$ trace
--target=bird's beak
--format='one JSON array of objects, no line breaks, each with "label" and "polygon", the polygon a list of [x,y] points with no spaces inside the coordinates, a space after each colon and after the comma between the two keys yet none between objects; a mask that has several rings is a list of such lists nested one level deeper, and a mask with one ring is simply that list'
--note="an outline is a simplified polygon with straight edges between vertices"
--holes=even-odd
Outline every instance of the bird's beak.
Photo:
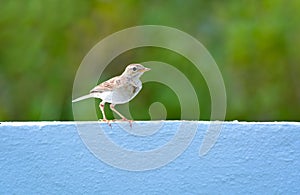
[{"label": "bird's beak", "polygon": [[140,71],[142,72],[146,72],[152,70],[149,68],[145,68]]}]

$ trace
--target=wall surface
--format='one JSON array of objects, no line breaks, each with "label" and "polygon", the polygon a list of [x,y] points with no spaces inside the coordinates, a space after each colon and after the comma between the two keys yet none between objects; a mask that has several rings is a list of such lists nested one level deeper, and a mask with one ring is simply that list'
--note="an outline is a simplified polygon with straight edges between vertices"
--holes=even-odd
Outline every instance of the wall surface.
[{"label": "wall surface", "polygon": [[[199,156],[199,150],[210,122],[191,122],[169,121],[163,123],[162,127],[156,132],[148,136],[131,135],[114,122],[110,128],[107,124],[98,124],[109,139],[114,143],[125,148],[129,151],[159,151],[154,148],[165,147],[175,133],[181,123],[193,123],[197,128],[192,140],[184,152],[166,165],[149,170],[139,171],[125,170],[119,167],[128,160],[126,155],[117,157],[109,164],[97,156],[97,151],[91,152],[82,139],[83,133],[77,130],[78,124],[71,122],[1,122],[0,127],[0,194],[222,194],[226,193],[237,194],[300,194],[300,123],[290,123],[286,122],[274,123],[263,123],[229,122],[224,123],[219,137],[213,148],[205,156]],[[144,130],[152,126],[152,122],[134,122],[133,130],[138,123]],[[104,142],[102,147],[98,147],[99,151],[110,150]],[[183,137],[182,140],[178,139],[176,146],[189,139]],[[135,169],[138,165],[124,165]],[[99,131],[94,141],[98,140],[97,136],[103,136]],[[114,150],[108,152],[115,156]],[[162,159],[169,154],[160,156]],[[185,132],[189,132],[188,125]],[[142,159],[136,159],[137,163]],[[158,162],[154,158],[153,163]]]}]

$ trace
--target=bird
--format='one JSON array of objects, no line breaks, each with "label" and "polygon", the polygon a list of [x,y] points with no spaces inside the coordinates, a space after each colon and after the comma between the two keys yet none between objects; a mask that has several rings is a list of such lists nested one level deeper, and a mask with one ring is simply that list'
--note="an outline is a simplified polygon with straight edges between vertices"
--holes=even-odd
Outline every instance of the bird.
[{"label": "bird", "polygon": [[129,64],[125,69],[123,73],[99,84],[92,89],[89,94],[80,97],[72,100],[73,103],[90,98],[98,98],[102,100],[99,105],[103,117],[102,121],[106,121],[110,125],[109,120],[107,120],[104,110],[105,103],[110,103],[110,109],[114,112],[121,117],[122,120],[130,122],[130,127],[132,121],[128,119],[115,109],[115,105],[124,104],[130,101],[141,91],[142,87],[142,83],[140,77],[146,72],[152,70],[149,68],[147,68],[140,64]]}]

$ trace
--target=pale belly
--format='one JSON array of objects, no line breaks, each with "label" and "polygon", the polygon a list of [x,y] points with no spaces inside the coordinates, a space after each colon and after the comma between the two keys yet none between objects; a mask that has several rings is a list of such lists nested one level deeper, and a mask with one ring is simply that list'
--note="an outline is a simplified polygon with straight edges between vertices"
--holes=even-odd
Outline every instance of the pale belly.
[{"label": "pale belly", "polygon": [[104,92],[96,94],[94,95],[98,96],[96,97],[102,99],[104,102],[116,104],[123,104],[128,102],[134,98],[138,93],[141,89],[143,87],[135,87],[131,85],[127,86],[126,86],[116,89],[118,90]]}]

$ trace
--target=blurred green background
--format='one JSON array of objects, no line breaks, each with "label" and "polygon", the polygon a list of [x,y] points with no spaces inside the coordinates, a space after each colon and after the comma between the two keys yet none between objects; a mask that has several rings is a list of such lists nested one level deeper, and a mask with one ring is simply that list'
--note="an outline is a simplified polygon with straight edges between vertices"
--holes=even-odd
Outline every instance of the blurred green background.
[{"label": "blurred green background", "polygon": [[[209,51],[216,61],[222,73],[225,82],[227,94],[227,113],[226,120],[269,121],[278,120],[300,120],[300,54],[300,1],[296,0],[285,1],[281,0],[241,1],[214,1],[184,0],[149,1],[127,0],[121,1],[99,0],[0,0],[0,121],[25,120],[73,120],[71,99],[73,83],[76,71],[85,55],[97,42],[115,32],[132,26],[148,24],[170,26],[186,32],[198,39]],[[174,52],[158,48],[141,48],[132,50],[117,57],[105,71],[99,82],[121,73],[126,65],[132,62],[153,60],[166,62],[181,70],[189,79],[197,93],[201,110],[201,120],[209,120],[210,114],[210,95],[204,80],[189,61]],[[130,104],[130,109],[135,119],[149,119],[148,109],[152,102],[160,101],[165,105],[168,119],[180,119],[180,107],[176,95],[166,86],[155,83],[146,83],[143,90]],[[122,64],[118,70],[114,64]],[[97,100],[94,105],[98,109]],[[107,112],[112,116],[107,106]]]}]

